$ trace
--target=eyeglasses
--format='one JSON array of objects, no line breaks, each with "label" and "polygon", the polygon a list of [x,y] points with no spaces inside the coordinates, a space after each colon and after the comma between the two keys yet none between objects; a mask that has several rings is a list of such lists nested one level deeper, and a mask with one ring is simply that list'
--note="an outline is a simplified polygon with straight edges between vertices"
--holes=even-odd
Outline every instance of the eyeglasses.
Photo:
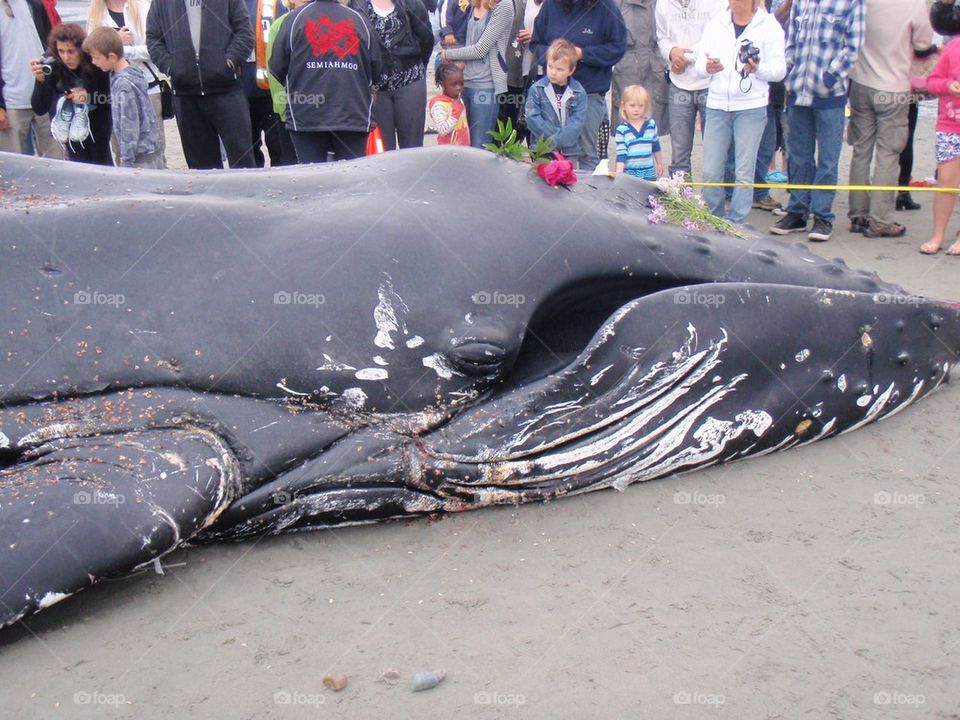
[{"label": "eyeglasses", "polygon": [[2,0],[3,5],[5,13],[8,18],[15,18],[14,13],[9,1],[10,0]]}]

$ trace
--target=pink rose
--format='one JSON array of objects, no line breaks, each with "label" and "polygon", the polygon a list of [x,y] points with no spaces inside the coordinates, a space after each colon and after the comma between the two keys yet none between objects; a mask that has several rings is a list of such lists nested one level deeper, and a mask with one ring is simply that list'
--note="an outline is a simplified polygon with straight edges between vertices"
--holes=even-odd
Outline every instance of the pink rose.
[{"label": "pink rose", "polygon": [[539,164],[537,168],[537,174],[548,184],[552,186],[560,185],[569,186],[573,186],[577,181],[577,177],[575,173],[573,163],[565,159],[561,153],[557,152],[556,159],[549,162]]}]

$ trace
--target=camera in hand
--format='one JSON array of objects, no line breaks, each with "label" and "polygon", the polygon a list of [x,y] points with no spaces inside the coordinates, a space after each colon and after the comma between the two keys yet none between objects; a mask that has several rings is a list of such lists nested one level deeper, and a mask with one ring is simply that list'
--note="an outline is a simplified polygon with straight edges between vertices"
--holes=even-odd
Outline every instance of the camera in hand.
[{"label": "camera in hand", "polygon": [[45,53],[41,58],[40,63],[43,75],[48,76],[52,75],[57,69],[59,65],[59,59],[49,54]]},{"label": "camera in hand", "polygon": [[760,49],[749,40],[743,40],[739,50],[738,57],[740,63],[744,65],[752,61],[755,63],[759,63],[760,53]]}]

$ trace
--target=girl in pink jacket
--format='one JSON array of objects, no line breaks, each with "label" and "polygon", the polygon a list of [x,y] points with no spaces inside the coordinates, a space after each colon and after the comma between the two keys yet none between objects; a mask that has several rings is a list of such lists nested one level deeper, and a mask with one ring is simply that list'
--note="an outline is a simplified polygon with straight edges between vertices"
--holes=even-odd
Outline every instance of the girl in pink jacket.
[{"label": "girl in pink jacket", "polygon": [[[927,80],[928,91],[939,96],[939,107],[936,128],[936,145],[937,175],[939,186],[946,188],[960,188],[960,37],[948,43],[942,52],[939,60]],[[933,205],[934,227],[931,239],[921,246],[920,253],[933,255],[939,252],[943,243],[949,219],[953,211],[956,199],[955,192],[940,192],[935,194]],[[950,255],[960,255],[960,232],[946,253]]]}]

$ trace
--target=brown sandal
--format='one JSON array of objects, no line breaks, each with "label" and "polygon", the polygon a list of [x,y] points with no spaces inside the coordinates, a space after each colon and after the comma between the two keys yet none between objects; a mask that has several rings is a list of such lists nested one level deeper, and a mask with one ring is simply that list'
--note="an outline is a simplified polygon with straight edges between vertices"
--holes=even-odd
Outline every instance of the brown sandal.
[{"label": "brown sandal", "polygon": [[885,237],[900,237],[906,234],[906,229],[904,225],[895,222],[887,224],[877,223],[871,220],[863,231],[863,236],[868,238]]}]

